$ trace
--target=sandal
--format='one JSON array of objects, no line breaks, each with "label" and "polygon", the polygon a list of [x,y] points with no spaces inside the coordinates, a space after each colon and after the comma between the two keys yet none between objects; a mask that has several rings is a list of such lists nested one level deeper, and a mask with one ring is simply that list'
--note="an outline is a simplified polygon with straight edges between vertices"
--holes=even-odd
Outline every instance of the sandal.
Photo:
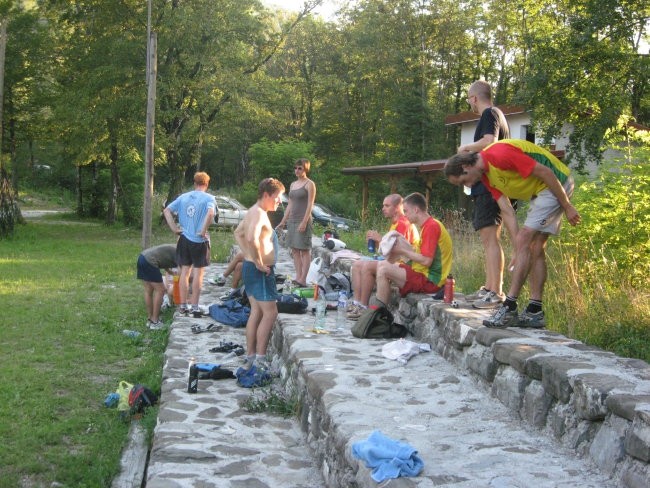
[{"label": "sandal", "polygon": [[192,325],[191,328],[192,333],[197,334],[205,332],[214,332],[221,331],[223,328],[223,324],[212,323],[205,327],[205,328],[199,325]]},{"label": "sandal", "polygon": [[243,347],[239,345],[232,342],[228,342],[220,341],[219,346],[210,349],[209,352],[214,353],[227,352],[225,353],[230,352],[238,348],[239,348]]}]

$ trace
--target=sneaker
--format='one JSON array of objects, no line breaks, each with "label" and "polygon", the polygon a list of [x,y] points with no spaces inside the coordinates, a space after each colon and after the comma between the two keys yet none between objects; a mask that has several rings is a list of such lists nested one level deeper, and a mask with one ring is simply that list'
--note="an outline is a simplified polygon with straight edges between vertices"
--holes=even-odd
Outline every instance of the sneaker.
[{"label": "sneaker", "polygon": [[498,295],[496,292],[490,291],[484,297],[473,302],[473,307],[477,309],[488,309],[495,308],[502,304],[505,299],[505,295]]},{"label": "sneaker", "polygon": [[476,292],[472,294],[466,295],[465,298],[468,301],[474,301],[479,300],[485,298],[489,292],[490,291],[484,287],[486,286],[481,286],[481,288]]},{"label": "sneaker", "polygon": [[517,318],[516,322],[511,326],[515,327],[528,328],[534,328],[539,329],[545,327],[545,320],[544,313],[545,312],[541,311],[534,313],[523,311]]},{"label": "sneaker", "polygon": [[218,286],[224,286],[226,283],[226,277],[222,274],[220,274],[215,280],[215,284]]},{"label": "sneaker", "polygon": [[345,311],[347,313],[352,311],[359,306],[354,302],[351,299],[350,301],[347,305]]},{"label": "sneaker", "polygon": [[502,328],[511,326],[512,323],[517,321],[517,314],[516,310],[512,311],[506,306],[502,305],[493,312],[492,316],[488,319],[483,320],[483,325],[490,328]]},{"label": "sneaker", "polygon": [[182,315],[188,315],[191,311],[191,309],[186,306],[180,306],[178,309],[178,313]]},{"label": "sneaker", "polygon": [[160,330],[164,328],[165,326],[162,320],[158,320],[157,322],[154,322],[149,319],[147,322],[147,327],[151,330]]},{"label": "sneaker", "polygon": [[361,315],[367,310],[367,307],[363,307],[359,305],[356,305],[351,311],[346,314],[347,319],[355,321],[358,320]]}]

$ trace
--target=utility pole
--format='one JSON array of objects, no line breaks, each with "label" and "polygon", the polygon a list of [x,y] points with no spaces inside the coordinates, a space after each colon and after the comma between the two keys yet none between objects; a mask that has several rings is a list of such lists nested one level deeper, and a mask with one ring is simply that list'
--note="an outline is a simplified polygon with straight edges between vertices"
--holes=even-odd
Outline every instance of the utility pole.
[{"label": "utility pole", "polygon": [[151,32],[151,0],[148,0],[148,15],[147,30],[148,34],[147,45],[147,104],[146,127],[145,156],[145,172],[144,193],[143,216],[142,243],[142,250],[150,247],[151,236],[152,232],[152,208],[153,194],[154,158],[153,154],[154,150],[155,114],[156,89],[157,67],[157,37],[155,32]]}]

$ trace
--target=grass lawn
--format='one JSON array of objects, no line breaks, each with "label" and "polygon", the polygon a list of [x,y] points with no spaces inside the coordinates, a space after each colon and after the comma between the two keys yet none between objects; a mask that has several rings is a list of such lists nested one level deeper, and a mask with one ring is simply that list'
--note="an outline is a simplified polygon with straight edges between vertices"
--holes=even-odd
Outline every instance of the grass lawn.
[{"label": "grass lawn", "polygon": [[[120,419],[117,411],[103,407],[104,396],[116,389],[120,380],[145,384],[159,394],[163,356],[168,331],[147,331],[141,283],[135,277],[135,263],[140,250],[141,235],[139,230],[105,226],[101,223],[81,222],[71,216],[53,215],[18,226],[12,239],[0,240],[0,291],[3,315],[0,328],[0,435],[3,445],[0,451],[0,487],[49,487],[55,482],[68,487],[108,487],[118,471],[121,451],[130,425]],[[168,229],[154,225],[153,245],[174,241]],[[151,429],[155,423],[156,411],[152,411],[142,421]],[[140,337],[132,339],[122,334],[123,328],[142,332]],[[168,313],[162,318],[169,324],[172,316]]]}]

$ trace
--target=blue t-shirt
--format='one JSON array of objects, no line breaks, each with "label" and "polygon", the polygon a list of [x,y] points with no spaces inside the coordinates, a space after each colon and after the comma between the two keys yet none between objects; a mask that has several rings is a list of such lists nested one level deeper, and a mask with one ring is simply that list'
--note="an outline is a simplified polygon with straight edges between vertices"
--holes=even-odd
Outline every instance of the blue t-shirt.
[{"label": "blue t-shirt", "polygon": [[182,229],[182,234],[189,240],[193,242],[200,243],[207,241],[199,234],[203,227],[209,209],[216,210],[216,204],[214,196],[202,191],[194,190],[181,195],[169,205],[171,211],[178,214],[179,225]]}]

